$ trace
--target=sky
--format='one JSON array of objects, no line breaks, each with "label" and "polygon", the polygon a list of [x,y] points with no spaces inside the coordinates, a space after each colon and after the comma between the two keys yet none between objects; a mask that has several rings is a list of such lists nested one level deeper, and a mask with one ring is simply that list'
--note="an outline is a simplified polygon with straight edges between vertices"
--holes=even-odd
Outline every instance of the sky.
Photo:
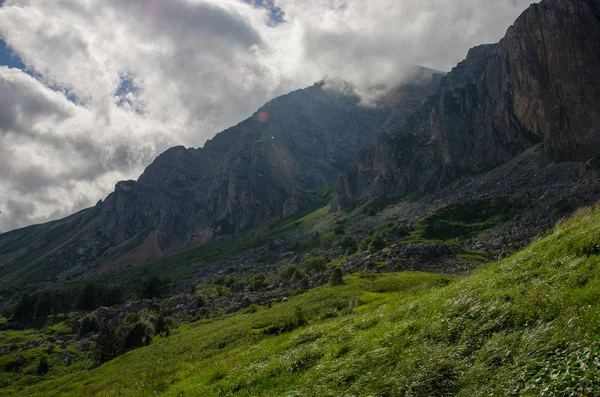
[{"label": "sky", "polygon": [[366,99],[371,86],[393,87],[402,81],[405,72],[415,64],[448,71],[475,45],[497,41],[532,0],[107,0],[0,0],[0,232],[57,219],[92,205],[110,193],[119,180],[135,179],[158,154],[172,146],[200,147],[216,133],[247,118],[268,100],[326,78],[351,82]]}]

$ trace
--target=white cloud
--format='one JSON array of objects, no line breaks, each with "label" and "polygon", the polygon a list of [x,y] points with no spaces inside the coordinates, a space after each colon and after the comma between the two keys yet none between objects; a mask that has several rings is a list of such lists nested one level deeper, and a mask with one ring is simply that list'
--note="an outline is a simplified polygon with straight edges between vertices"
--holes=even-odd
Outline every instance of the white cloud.
[{"label": "white cloud", "polygon": [[310,84],[326,76],[352,81],[361,93],[370,86],[396,84],[410,65],[418,64],[446,70],[465,56],[468,48],[479,43],[497,41],[515,17],[532,1],[526,0],[311,0],[275,0],[284,13],[286,22],[274,26],[269,21],[269,11],[235,0],[48,0],[44,1],[8,0],[0,9],[0,35],[36,75],[34,79],[22,71],[0,67],[0,211],[0,231],[62,216],[104,197],[119,179],[136,178],[152,158],[171,145],[200,146],[215,133],[246,118],[270,98]]}]

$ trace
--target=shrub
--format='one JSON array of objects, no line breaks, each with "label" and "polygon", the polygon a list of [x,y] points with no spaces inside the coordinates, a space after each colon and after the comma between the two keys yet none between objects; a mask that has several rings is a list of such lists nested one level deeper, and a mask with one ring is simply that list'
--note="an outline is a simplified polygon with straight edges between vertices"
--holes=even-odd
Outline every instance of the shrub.
[{"label": "shrub", "polygon": [[80,332],[79,332],[81,336],[84,336],[92,332],[95,332],[99,330],[99,324],[98,319],[95,313],[90,313],[85,316],[82,320],[81,329],[80,327]]},{"label": "shrub", "polygon": [[257,273],[252,276],[251,283],[252,288],[256,290],[267,286],[265,273],[260,272],[262,273]]},{"label": "shrub", "polygon": [[292,283],[296,283],[304,279],[304,276],[300,270],[295,270],[290,280]]},{"label": "shrub", "polygon": [[354,240],[351,236],[345,235],[340,239],[339,244],[342,248],[346,249],[357,246]]},{"label": "shrub", "polygon": [[124,342],[124,346],[126,349],[139,347],[144,345],[148,345],[154,333],[154,328],[149,322],[145,321],[139,321],[132,325],[126,324],[119,326],[117,332],[119,336]]},{"label": "shrub", "polygon": [[321,246],[325,248],[330,248],[334,246],[338,238],[337,234],[334,232],[328,232],[321,237]]},{"label": "shrub", "polygon": [[384,248],[385,248],[386,244],[385,240],[381,234],[377,233],[375,233],[369,245],[369,249],[372,251],[378,251]]},{"label": "shrub", "polygon": [[297,270],[296,266],[291,265],[287,265],[282,268],[281,269],[279,273],[279,279],[286,282],[289,281]]},{"label": "shrub", "polygon": [[361,251],[365,251],[369,250],[370,245],[373,237],[369,236],[363,239],[360,244],[359,247]]},{"label": "shrub", "polygon": [[302,266],[305,271],[310,274],[325,270],[326,266],[329,261],[328,257],[321,255],[318,255],[304,258],[301,263]]},{"label": "shrub", "polygon": [[159,314],[156,321],[155,328],[155,333],[158,334],[164,334],[168,336],[172,327],[174,322],[172,317],[167,316],[163,313],[159,313]]},{"label": "shrub", "polygon": [[336,235],[340,236],[344,234],[345,233],[345,229],[343,225],[339,223],[338,224],[337,223],[333,229],[333,231]]},{"label": "shrub", "polygon": [[336,266],[337,267],[334,267],[330,275],[329,282],[330,286],[337,286],[342,285],[344,284],[342,272],[340,267]]}]

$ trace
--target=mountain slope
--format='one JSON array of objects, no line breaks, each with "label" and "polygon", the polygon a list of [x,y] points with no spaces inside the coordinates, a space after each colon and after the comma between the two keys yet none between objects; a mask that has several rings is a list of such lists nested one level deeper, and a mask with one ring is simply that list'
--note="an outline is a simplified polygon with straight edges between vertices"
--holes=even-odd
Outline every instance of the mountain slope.
[{"label": "mountain slope", "polygon": [[165,338],[90,370],[76,369],[64,376],[59,351],[49,353],[50,361],[55,367],[43,382],[28,387],[25,379],[0,393],[4,395],[155,395],[168,396],[191,395],[216,396],[301,395],[316,396],[359,395],[416,396],[439,395],[477,396],[498,395],[564,395],[593,396],[599,394],[600,326],[600,284],[598,240],[600,236],[600,208],[582,210],[570,220],[559,224],[552,234],[535,242],[526,249],[500,262],[483,267],[463,278],[419,273],[373,274],[364,273],[346,277],[346,286],[321,287],[268,308],[259,307],[222,318],[197,322],[181,327]]},{"label": "mountain slope", "polygon": [[409,114],[419,107],[435,89],[441,75],[424,68],[417,68],[407,82],[391,92],[378,107],[367,107],[359,104],[360,99],[350,91],[345,94],[328,88],[325,81],[272,100],[243,122],[218,134],[200,149],[171,148],[159,156],[136,181],[117,182],[114,192],[96,206],[70,218],[0,235],[0,281],[4,284],[24,281],[32,283],[60,280],[92,270],[95,274],[127,267],[155,259],[166,253],[204,244],[216,235],[245,230],[272,217],[294,215],[311,197],[304,192],[320,188],[332,182],[355,158],[359,150],[374,143],[376,136],[391,125],[404,125]]}]

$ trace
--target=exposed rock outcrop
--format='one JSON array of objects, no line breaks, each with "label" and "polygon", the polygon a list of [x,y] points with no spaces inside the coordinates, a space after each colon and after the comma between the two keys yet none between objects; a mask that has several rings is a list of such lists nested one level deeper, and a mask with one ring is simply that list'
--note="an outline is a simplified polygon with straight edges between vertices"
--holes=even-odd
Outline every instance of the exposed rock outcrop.
[{"label": "exposed rock outcrop", "polygon": [[382,195],[401,196],[417,192],[430,191],[463,175],[483,172],[502,164],[539,142],[544,142],[539,157],[540,165],[563,161],[587,161],[600,154],[600,79],[600,3],[596,0],[571,1],[565,0],[548,0],[530,6],[517,20],[498,44],[477,47],[471,50],[468,56],[441,81],[439,91],[417,114],[421,115],[414,124],[394,135],[381,137],[375,146],[360,153],[357,163],[346,171],[340,181],[341,204]]}]

